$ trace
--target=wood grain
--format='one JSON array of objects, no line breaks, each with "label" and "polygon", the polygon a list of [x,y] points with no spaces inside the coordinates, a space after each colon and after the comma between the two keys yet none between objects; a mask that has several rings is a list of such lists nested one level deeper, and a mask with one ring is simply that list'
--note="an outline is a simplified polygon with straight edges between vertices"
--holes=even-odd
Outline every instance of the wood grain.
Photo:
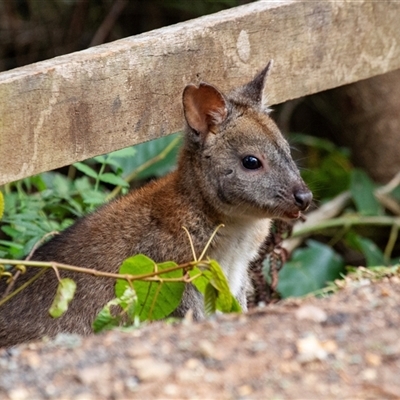
[{"label": "wood grain", "polygon": [[225,90],[247,81],[272,58],[276,63],[270,78],[270,103],[272,104],[353,82],[400,68],[400,3],[395,1],[334,1],[324,2],[284,0],[280,1],[260,1],[190,21],[9,71],[0,73],[0,185],[8,182],[178,131],[182,127],[181,94],[186,83],[205,80]]}]

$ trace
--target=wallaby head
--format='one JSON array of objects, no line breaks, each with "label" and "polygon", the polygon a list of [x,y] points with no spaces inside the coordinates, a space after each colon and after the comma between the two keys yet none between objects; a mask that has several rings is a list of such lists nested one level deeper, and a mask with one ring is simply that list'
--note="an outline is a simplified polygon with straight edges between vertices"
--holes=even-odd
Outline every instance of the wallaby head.
[{"label": "wallaby head", "polygon": [[[289,146],[276,125],[270,117],[266,102],[266,79],[271,66],[271,62],[251,82],[225,95],[215,87],[204,82],[197,86],[191,84],[186,87],[183,93],[184,114],[187,122],[186,153],[191,154],[192,166],[191,175],[195,177],[204,196],[224,215],[291,219],[299,217],[301,211],[305,211],[311,203],[312,195],[301,178],[298,170],[291,157]],[[192,157],[196,153],[200,157]]]}]

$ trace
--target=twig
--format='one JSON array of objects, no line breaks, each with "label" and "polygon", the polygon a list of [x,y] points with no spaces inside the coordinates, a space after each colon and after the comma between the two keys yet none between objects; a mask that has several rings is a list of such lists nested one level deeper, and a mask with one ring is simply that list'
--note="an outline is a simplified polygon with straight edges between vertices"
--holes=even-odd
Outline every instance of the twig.
[{"label": "twig", "polygon": [[[8,296],[20,275],[23,273],[22,269],[18,269],[14,275],[12,275],[12,277],[2,297],[3,298],[7,297]],[[57,231],[53,231],[44,235],[40,240],[36,242],[29,254],[26,258],[26,261],[29,261],[37,249],[43,242],[48,236],[58,234],[58,232]]]},{"label": "twig", "polygon": [[28,286],[36,280],[48,270],[46,269],[44,269],[40,271],[29,280],[15,290],[6,297],[2,298],[0,301],[0,307],[6,302],[9,300]]},{"label": "twig", "polygon": [[185,226],[182,226],[182,228],[185,232],[187,234],[191,249],[194,261],[196,262],[198,261],[194,247],[193,241],[191,236],[188,230]]},{"label": "twig", "polygon": [[26,262],[30,260],[37,249],[49,236],[53,236],[59,234],[59,232],[57,231],[53,231],[44,235],[41,239],[36,242],[29,254],[26,258]]},{"label": "twig", "polygon": [[398,236],[399,229],[399,225],[395,224],[394,224],[391,229],[388,241],[384,251],[384,257],[386,262],[389,263],[390,261],[391,255],[397,240]]},{"label": "twig", "polygon": [[219,224],[221,225],[218,225],[212,234],[205,246],[198,260],[199,262],[203,260],[203,258],[211,243],[217,233],[220,228],[226,226],[223,224]]},{"label": "twig", "polygon": [[80,267],[73,266],[71,265],[53,262],[31,261],[18,260],[0,259],[0,264],[23,265],[40,268],[44,268],[46,269],[55,267],[59,269],[77,272],[85,273],[91,275],[115,279],[136,280],[142,280],[177,270],[185,268],[191,268],[197,265],[197,263],[193,261],[155,272],[144,274],[136,275],[111,273],[107,272],[99,271],[95,269]]}]

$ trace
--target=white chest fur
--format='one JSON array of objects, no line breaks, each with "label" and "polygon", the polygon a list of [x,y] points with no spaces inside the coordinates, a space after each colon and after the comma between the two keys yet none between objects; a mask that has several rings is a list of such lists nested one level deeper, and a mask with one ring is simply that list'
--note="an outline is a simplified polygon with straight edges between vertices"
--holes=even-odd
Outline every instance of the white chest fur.
[{"label": "white chest fur", "polygon": [[262,243],[269,233],[271,221],[270,219],[256,219],[251,221],[245,220],[235,221],[220,229],[218,238],[215,242],[215,246],[210,251],[208,255],[211,258],[216,260],[221,266],[227,278],[232,293],[239,301],[243,306],[245,292],[248,282],[248,268],[249,264],[255,257]]}]

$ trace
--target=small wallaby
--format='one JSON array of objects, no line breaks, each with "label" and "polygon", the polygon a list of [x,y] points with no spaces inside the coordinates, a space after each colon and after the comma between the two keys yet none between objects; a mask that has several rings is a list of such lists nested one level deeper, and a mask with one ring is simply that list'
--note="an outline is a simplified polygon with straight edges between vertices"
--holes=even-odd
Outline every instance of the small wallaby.
[{"label": "small wallaby", "polygon": [[[157,262],[172,260],[180,264],[193,260],[191,248],[183,226],[190,232],[196,253],[200,254],[218,225],[225,224],[218,231],[207,252],[207,256],[218,261],[227,277],[232,293],[246,311],[246,294],[249,288],[248,265],[255,257],[261,244],[269,233],[272,218],[295,219],[310,206],[312,195],[301,178],[297,168],[291,157],[288,144],[268,114],[265,89],[270,63],[252,81],[226,95],[210,84],[204,83],[187,85],[183,92],[183,108],[187,124],[177,169],[168,175],[105,205],[82,219],[38,249],[34,255],[33,260],[52,261],[110,272],[117,272],[123,260],[138,253],[143,253]],[[91,325],[97,313],[114,295],[114,280],[61,271],[62,278],[68,276],[77,282],[77,290],[68,310],[62,317],[53,320],[48,313],[58,282],[53,270],[48,270],[36,281],[0,307],[0,347],[40,338],[45,335],[53,336],[60,332],[87,334],[92,332]],[[182,317],[191,308],[195,319],[203,318],[203,299],[193,286],[187,285],[182,301],[175,314]],[[18,279],[17,284],[23,283],[38,270],[31,268]],[[5,279],[0,279],[0,295],[6,289]]]}]

